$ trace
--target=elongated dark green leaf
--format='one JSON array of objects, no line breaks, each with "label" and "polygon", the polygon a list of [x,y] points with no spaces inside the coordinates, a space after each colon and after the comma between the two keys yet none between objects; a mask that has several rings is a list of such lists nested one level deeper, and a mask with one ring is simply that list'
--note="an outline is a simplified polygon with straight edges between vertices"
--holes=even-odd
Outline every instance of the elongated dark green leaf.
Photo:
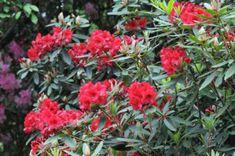
[{"label": "elongated dark green leaf", "polygon": [[36,85],[40,84],[39,83],[39,74],[38,73],[34,73],[33,76],[33,80]]},{"label": "elongated dark green leaf", "polygon": [[65,144],[69,146],[71,148],[75,148],[77,144],[75,139],[74,139],[69,136],[67,136],[63,138]]},{"label": "elongated dark green leaf", "polygon": [[235,74],[235,64],[232,64],[232,66],[230,66],[228,70],[225,72],[225,76],[224,79],[227,80],[228,79]]},{"label": "elongated dark green leaf", "polygon": [[103,146],[103,142],[102,140],[96,148],[93,154],[91,155],[93,156],[97,156],[101,150]]},{"label": "elongated dark green leaf", "polygon": [[164,123],[166,126],[166,127],[172,131],[176,131],[176,128],[174,127],[173,126],[166,118],[164,121]]},{"label": "elongated dark green leaf", "polygon": [[215,78],[217,76],[217,72],[214,72],[208,76],[202,84],[199,90],[201,90],[208,86]]},{"label": "elongated dark green leaf", "polygon": [[70,57],[67,53],[68,52],[62,52],[62,57],[63,61],[69,65],[71,65],[72,61]]}]

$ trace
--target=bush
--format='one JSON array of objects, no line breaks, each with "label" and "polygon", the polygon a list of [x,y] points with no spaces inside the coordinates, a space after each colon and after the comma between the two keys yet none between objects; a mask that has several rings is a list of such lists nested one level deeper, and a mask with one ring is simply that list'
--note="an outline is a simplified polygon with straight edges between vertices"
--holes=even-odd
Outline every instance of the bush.
[{"label": "bush", "polygon": [[227,4],[214,0],[208,3],[195,4],[191,2],[175,2],[171,0],[167,3],[155,0],[147,1],[120,1],[116,0],[110,15],[122,16],[122,20],[117,23],[115,33],[104,30],[94,30],[87,37],[82,28],[89,26],[86,19],[79,17],[75,18],[59,16],[59,23],[53,23],[53,32],[44,35],[38,34],[27,53],[28,57],[21,60],[21,69],[18,73],[21,78],[29,83],[35,94],[39,97],[34,109],[26,115],[24,123],[24,132],[29,133],[34,133],[30,139],[31,143],[31,155],[38,155],[42,154],[58,156],[65,155],[180,155],[214,155],[223,154],[232,155],[234,148],[233,142],[234,138],[234,98],[235,50],[234,11],[233,4]]}]

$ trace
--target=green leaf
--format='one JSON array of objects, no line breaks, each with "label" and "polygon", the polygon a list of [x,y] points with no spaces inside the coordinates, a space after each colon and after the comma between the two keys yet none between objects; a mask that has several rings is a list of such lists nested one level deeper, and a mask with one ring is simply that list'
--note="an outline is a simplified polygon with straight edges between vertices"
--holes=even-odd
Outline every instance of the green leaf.
[{"label": "green leaf", "polygon": [[62,57],[63,61],[69,65],[71,65],[72,61],[70,57],[67,53],[68,52],[62,52]]},{"label": "green leaf", "polygon": [[95,156],[98,155],[101,150],[103,146],[103,142],[102,140],[96,148],[94,152],[91,156]]},{"label": "green leaf", "polygon": [[227,80],[228,79],[235,74],[235,64],[232,64],[229,68],[225,73],[224,81],[225,80]]},{"label": "green leaf", "polygon": [[33,76],[33,80],[36,85],[40,84],[39,83],[39,74],[38,73],[34,73]]},{"label": "green leaf", "polygon": [[172,131],[176,131],[176,127],[175,129],[172,124],[166,119],[165,118],[164,123],[168,129],[170,129]]},{"label": "green leaf", "polygon": [[208,76],[202,84],[199,90],[201,90],[205,88],[207,86],[214,80],[217,75],[217,72],[214,72]]},{"label": "green leaf", "polygon": [[38,20],[37,16],[33,14],[31,16],[31,21],[35,24],[37,24]]},{"label": "green leaf", "polygon": [[26,15],[29,16],[30,15],[32,11],[30,6],[32,6],[28,3],[24,5],[23,9]]},{"label": "green leaf", "polygon": [[20,75],[20,78],[23,79],[28,75],[28,71],[26,71]]},{"label": "green leaf", "polygon": [[67,136],[63,138],[65,144],[69,146],[71,148],[75,148],[77,144],[76,140],[70,137],[71,136]]},{"label": "green leaf", "polygon": [[103,114],[100,118],[99,127],[98,125],[98,130],[101,131],[105,125],[106,121],[106,118]]},{"label": "green leaf", "polygon": [[169,15],[173,9],[174,5],[174,0],[170,0],[168,4],[168,10],[167,11]]},{"label": "green leaf", "polygon": [[167,7],[161,2],[159,2],[159,4],[160,8],[166,12],[167,12]]},{"label": "green leaf", "polygon": [[17,21],[20,17],[22,13],[21,11],[18,11],[15,16],[15,18]]},{"label": "green leaf", "polygon": [[9,14],[1,13],[0,14],[0,18],[9,18],[11,16]]},{"label": "green leaf", "polygon": [[34,5],[30,5],[30,7],[33,11],[38,12],[39,12],[39,11],[38,7]]}]

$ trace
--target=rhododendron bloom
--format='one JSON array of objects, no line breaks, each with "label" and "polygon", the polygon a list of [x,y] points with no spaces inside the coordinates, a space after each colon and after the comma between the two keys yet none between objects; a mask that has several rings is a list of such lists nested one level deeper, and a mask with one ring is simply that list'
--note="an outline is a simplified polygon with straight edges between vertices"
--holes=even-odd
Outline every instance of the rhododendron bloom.
[{"label": "rhododendron bloom", "polygon": [[54,27],[53,30],[53,35],[48,34],[48,35],[43,36],[39,33],[34,41],[32,41],[32,45],[30,49],[28,50],[27,54],[31,61],[33,61],[37,60],[43,55],[49,52],[54,48],[57,46],[67,45],[67,44],[71,42],[72,38],[72,31],[69,29],[62,30],[62,29],[58,27]]},{"label": "rhododendron bloom", "polygon": [[96,59],[98,63],[98,69],[100,69],[101,70],[104,65],[111,66],[112,66],[112,62],[111,61],[117,54],[117,53],[121,46],[121,42],[120,38],[115,38],[115,36],[111,34],[107,31],[97,30],[93,32],[92,31],[90,38],[88,39],[87,48],[88,49],[90,53],[90,57]]},{"label": "rhododendron bloom", "polygon": [[130,156],[140,156],[140,154],[136,153],[134,153]]},{"label": "rhododendron bloom", "polygon": [[86,54],[88,53],[86,52],[88,52],[85,44],[81,43],[82,44],[77,45],[79,44],[74,44],[72,48],[70,50],[69,48],[68,54],[69,54],[71,58],[74,63],[80,65],[80,66],[84,66],[86,63],[86,59],[84,58],[78,58]]},{"label": "rhododendron bloom", "polygon": [[5,110],[5,106],[2,104],[0,104],[0,124],[2,124],[6,119]]},{"label": "rhododendron bloom", "polygon": [[55,131],[60,129],[69,124],[72,124],[79,119],[82,115],[83,114],[79,111],[71,110],[60,110],[60,108],[58,104],[50,99],[45,99],[41,104],[39,107],[39,111],[37,112],[32,111],[27,114],[24,121],[24,130],[27,134],[35,130],[40,132],[43,136],[47,136]]},{"label": "rhododendron bloom", "polygon": [[142,109],[142,106],[147,104],[156,105],[157,105],[156,99],[157,95],[157,93],[155,91],[155,87],[151,85],[147,82],[135,82],[131,84],[128,90],[128,94],[129,100],[130,105],[132,106],[134,110],[138,110]]},{"label": "rhododendron bloom", "polygon": [[18,106],[23,106],[27,105],[31,103],[31,91],[27,89],[28,90],[22,90],[19,92],[19,96],[15,96],[15,102],[17,105]]},{"label": "rhododendron bloom", "polygon": [[46,99],[41,103],[39,107],[41,111],[46,110],[47,110],[53,113],[57,113],[57,111],[58,111],[60,107],[57,102],[51,100],[51,99],[48,98]]},{"label": "rhododendron bloom", "polygon": [[185,63],[189,64],[191,60],[190,59],[185,52],[183,48],[179,47],[165,47],[167,48],[163,48],[160,52],[161,63],[163,68],[167,73],[169,76],[174,74],[182,67],[183,63]]},{"label": "rhododendron bloom", "polygon": [[142,17],[144,18],[139,17],[135,17],[134,19],[130,21],[125,23],[125,29],[132,31],[133,30],[137,30],[139,28],[145,28],[147,23],[147,17]]},{"label": "rhododendron bloom", "polygon": [[93,82],[89,82],[80,88],[80,91],[78,95],[80,107],[83,111],[86,111],[91,109],[91,105],[94,104],[96,104],[103,105],[107,103],[108,94],[107,93],[106,86],[100,82],[98,82],[95,84],[91,83]]},{"label": "rhododendron bloom", "polygon": [[[97,118],[92,121],[91,128],[91,129],[94,133],[98,128],[100,123],[100,117]],[[108,117],[106,117],[106,119],[104,127],[101,129],[105,129],[108,128],[112,125],[113,121]]]},{"label": "rhododendron bloom", "polygon": [[[194,4],[190,2],[175,2],[174,5],[174,7],[172,11],[169,16],[169,21],[173,23],[175,21],[175,17],[177,17],[178,16],[184,25],[189,25],[194,26],[197,22],[204,21],[206,20],[201,17],[198,16],[204,16],[208,18],[212,17],[212,15],[206,12],[204,8],[201,6]],[[177,8],[181,8],[180,9],[179,15],[177,15],[177,11],[176,13]]]},{"label": "rhododendron bloom", "polygon": [[135,45],[139,43],[139,42],[143,40],[143,38],[137,38],[134,34],[132,37],[125,35],[123,36],[124,42],[125,44],[130,45],[134,42],[135,42]]},{"label": "rhododendron bloom", "polygon": [[235,27],[233,30],[229,31],[229,32],[224,34],[225,38],[225,40],[226,46],[230,46],[230,42],[234,42],[235,44]]},{"label": "rhododendron bloom", "polygon": [[43,142],[47,139],[43,137],[36,137],[36,139],[32,141],[31,142],[31,147],[30,156],[36,156],[37,155],[37,151],[41,149],[43,149]]}]

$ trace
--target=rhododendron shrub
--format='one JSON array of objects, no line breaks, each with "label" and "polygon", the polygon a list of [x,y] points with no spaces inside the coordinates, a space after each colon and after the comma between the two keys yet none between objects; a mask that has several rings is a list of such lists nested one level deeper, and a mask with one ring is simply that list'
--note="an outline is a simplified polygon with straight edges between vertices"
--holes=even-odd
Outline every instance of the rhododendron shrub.
[{"label": "rhododendron shrub", "polygon": [[116,27],[116,32],[101,29],[93,30],[85,37],[72,25],[70,29],[65,23],[53,28],[53,35],[47,34],[37,37],[30,49],[38,48],[39,56],[35,60],[28,57],[22,59],[19,74],[23,81],[29,81],[31,86],[35,91],[38,102],[34,104],[35,108],[26,115],[24,122],[24,131],[28,134],[36,134],[30,139],[31,145],[31,155],[37,155],[41,154],[48,155],[136,155],[160,155],[205,155],[216,152],[218,153],[232,155],[234,150],[234,124],[235,120],[234,109],[234,78],[235,74],[234,51],[234,26],[231,20],[235,15],[231,5],[222,4],[222,2],[214,0],[210,3],[176,2],[171,0],[167,3],[155,0],[143,2],[135,1],[121,1],[117,0],[110,15],[122,16]]}]

